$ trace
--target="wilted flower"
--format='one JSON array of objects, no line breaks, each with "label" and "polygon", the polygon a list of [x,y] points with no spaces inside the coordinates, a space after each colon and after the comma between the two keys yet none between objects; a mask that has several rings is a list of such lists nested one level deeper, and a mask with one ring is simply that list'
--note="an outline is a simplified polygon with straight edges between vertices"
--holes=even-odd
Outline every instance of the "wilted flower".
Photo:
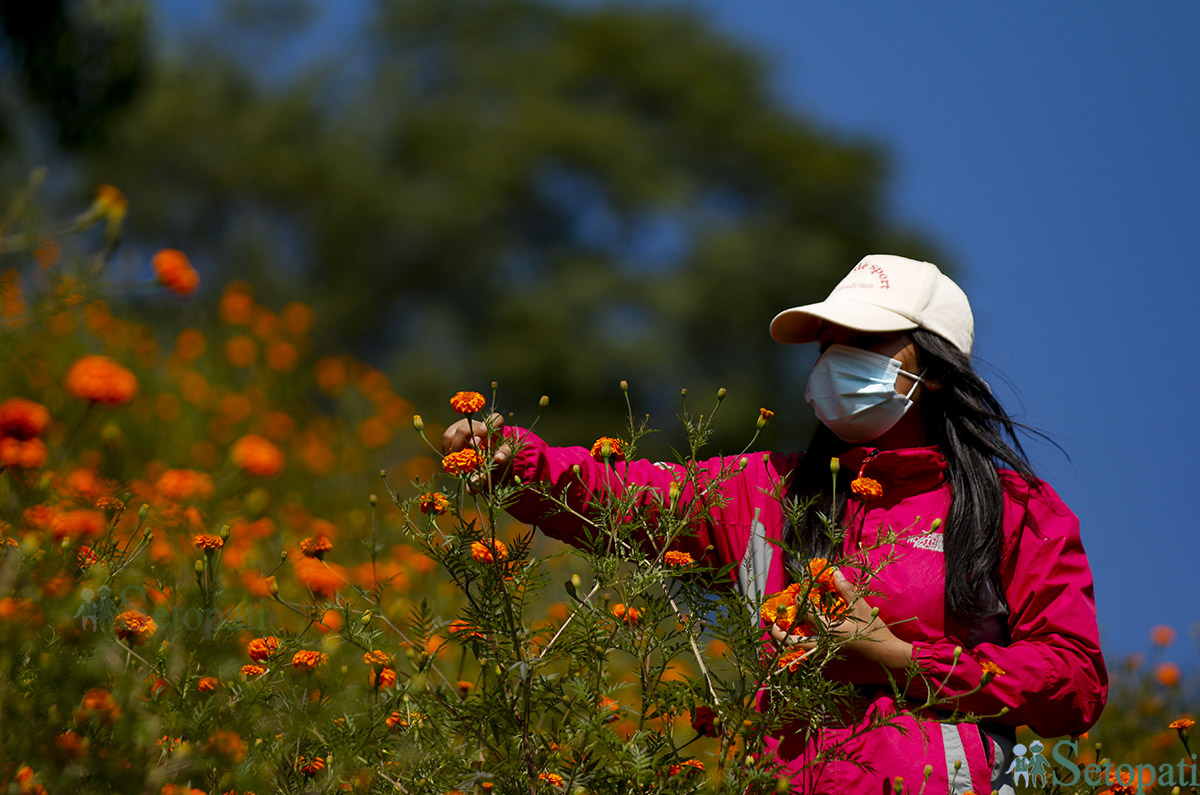
[{"label": "wilted flower", "polygon": [[705,705],[698,705],[692,714],[691,721],[691,725],[694,730],[700,734],[707,737],[715,737],[719,736],[719,732],[716,726],[717,714],[712,708]]},{"label": "wilted flower", "polygon": [[450,502],[447,496],[439,492],[427,492],[420,497],[418,504],[422,513],[433,515],[441,515],[449,509]]}]

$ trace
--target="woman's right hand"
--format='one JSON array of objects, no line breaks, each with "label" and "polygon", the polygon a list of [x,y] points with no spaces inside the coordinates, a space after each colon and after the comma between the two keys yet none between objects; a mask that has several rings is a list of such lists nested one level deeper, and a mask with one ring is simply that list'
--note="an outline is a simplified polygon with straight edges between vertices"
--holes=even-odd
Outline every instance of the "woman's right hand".
[{"label": "woman's right hand", "polygon": [[[443,434],[442,445],[443,455],[470,448],[482,451],[494,450],[493,460],[497,468],[503,467],[511,460],[512,452],[511,446],[506,443],[494,448],[491,443],[492,440],[504,438],[500,435],[505,423],[500,413],[493,413],[486,423],[478,420],[464,419],[449,426]],[[491,439],[487,438],[490,425]]]}]

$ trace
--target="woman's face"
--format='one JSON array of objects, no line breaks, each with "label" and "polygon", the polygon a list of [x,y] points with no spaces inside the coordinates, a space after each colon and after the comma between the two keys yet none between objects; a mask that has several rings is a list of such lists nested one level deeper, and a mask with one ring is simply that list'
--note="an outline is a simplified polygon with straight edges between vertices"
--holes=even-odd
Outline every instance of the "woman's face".
[{"label": "woman's face", "polygon": [[920,374],[917,350],[911,335],[907,331],[893,332],[864,332],[829,323],[822,323],[819,332],[818,340],[821,354],[831,345],[840,344],[878,353],[900,361],[903,372],[897,375],[894,388],[901,394],[908,395],[916,381],[904,373]]}]

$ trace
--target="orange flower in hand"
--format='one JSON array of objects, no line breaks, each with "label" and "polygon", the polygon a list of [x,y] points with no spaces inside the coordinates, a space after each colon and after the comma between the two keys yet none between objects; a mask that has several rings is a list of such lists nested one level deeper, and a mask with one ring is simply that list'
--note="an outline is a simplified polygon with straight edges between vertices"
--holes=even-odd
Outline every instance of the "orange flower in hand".
[{"label": "orange flower in hand", "polygon": [[486,400],[482,394],[474,391],[459,391],[450,399],[450,403],[453,410],[464,415],[471,415],[483,408],[486,404]]}]

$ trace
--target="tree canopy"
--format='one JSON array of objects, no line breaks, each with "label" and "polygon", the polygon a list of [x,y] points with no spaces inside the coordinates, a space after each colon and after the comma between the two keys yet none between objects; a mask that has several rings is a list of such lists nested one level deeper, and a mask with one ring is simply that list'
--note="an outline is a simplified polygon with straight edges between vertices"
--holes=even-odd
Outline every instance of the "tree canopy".
[{"label": "tree canopy", "polygon": [[541,393],[551,395],[550,432],[562,444],[613,431],[624,406],[616,383],[629,380],[636,413],[652,412],[655,427],[670,428],[679,388],[688,388],[695,410],[707,412],[719,385],[731,390],[724,412],[746,416],[744,427],[726,417],[718,446],[740,450],[761,404],[776,411],[776,446],[801,447],[811,420],[802,398],[804,353],[770,341],[769,318],[786,307],[820,299],[863,254],[882,251],[929,257],[932,244],[889,219],[886,207],[887,159],[878,146],[833,135],[772,97],[769,72],[759,58],[694,14],[671,6],[566,5],[540,0],[379,0],[352,34],[320,36],[321,14],[290,0],[240,0],[200,33],[167,48],[150,22],[156,9],[136,0],[5,3],[0,4],[7,41],[0,82],[15,89],[0,107],[7,181],[39,163],[61,170],[63,195],[84,194],[100,181],[118,185],[131,199],[125,253],[167,245],[188,251],[210,288],[234,277],[250,280],[261,293],[312,302],[323,321],[322,345],[351,348],[387,367],[399,392],[419,403],[499,381],[505,407],[528,421]]}]

